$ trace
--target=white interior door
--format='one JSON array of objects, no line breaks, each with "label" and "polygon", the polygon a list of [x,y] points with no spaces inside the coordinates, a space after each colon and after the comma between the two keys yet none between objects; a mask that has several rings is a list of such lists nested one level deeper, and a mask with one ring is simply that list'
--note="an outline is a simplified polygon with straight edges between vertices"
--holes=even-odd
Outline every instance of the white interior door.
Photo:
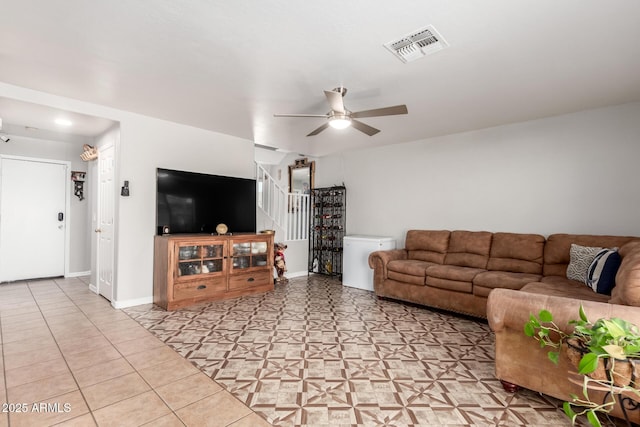
[{"label": "white interior door", "polygon": [[66,198],[66,186],[68,182],[68,166],[63,163],[48,162],[31,159],[0,158],[0,282],[37,278],[63,276],[65,272]]},{"label": "white interior door", "polygon": [[98,255],[97,259],[98,275],[98,293],[110,301],[113,299],[114,258],[114,212],[115,194],[114,171],[114,146],[109,146],[99,149],[98,166],[99,171],[98,184],[98,227],[96,231],[98,238]]}]

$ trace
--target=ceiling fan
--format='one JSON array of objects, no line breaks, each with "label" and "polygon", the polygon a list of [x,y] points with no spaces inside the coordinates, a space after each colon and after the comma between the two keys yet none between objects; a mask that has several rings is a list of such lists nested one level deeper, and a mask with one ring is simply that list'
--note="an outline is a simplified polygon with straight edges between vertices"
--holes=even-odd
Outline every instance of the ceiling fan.
[{"label": "ceiling fan", "polygon": [[334,88],[332,91],[323,91],[331,109],[328,113],[323,115],[301,114],[274,114],[274,117],[315,117],[328,119],[329,120],[306,136],[313,136],[318,134],[330,126],[337,129],[343,129],[350,126],[370,136],[377,134],[380,130],[370,126],[356,119],[362,118],[406,114],[408,113],[406,105],[399,105],[375,109],[353,112],[346,109],[343,102],[343,98],[348,91],[345,87]]}]

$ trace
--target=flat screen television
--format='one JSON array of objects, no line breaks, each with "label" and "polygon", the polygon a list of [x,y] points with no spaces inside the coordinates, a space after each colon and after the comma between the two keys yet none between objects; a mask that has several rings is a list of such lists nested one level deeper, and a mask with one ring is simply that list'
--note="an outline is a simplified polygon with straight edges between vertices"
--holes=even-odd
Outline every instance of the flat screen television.
[{"label": "flat screen television", "polygon": [[227,225],[229,233],[234,233],[256,232],[256,180],[157,168],[157,196],[156,225],[157,233],[162,234],[163,226],[168,226],[171,234],[184,233],[214,233],[217,225],[223,223]]}]

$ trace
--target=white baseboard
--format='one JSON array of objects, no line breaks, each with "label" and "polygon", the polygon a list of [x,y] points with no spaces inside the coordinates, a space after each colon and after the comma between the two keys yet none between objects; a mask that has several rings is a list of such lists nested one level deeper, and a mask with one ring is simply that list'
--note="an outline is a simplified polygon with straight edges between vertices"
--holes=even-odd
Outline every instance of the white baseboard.
[{"label": "white baseboard", "polygon": [[98,294],[98,289],[95,285],[91,284],[89,284],[89,290],[96,294]]},{"label": "white baseboard", "polygon": [[91,271],[87,271],[83,272],[75,272],[69,273],[64,277],[76,277],[89,276],[91,273]]},{"label": "white baseboard", "polygon": [[289,272],[285,273],[285,277],[290,278],[292,278],[306,276],[309,274],[307,271],[298,271],[300,272],[295,272],[291,273]]},{"label": "white baseboard", "polygon": [[153,295],[148,297],[121,301],[111,301],[111,305],[116,309],[120,309],[140,305],[153,303]]}]

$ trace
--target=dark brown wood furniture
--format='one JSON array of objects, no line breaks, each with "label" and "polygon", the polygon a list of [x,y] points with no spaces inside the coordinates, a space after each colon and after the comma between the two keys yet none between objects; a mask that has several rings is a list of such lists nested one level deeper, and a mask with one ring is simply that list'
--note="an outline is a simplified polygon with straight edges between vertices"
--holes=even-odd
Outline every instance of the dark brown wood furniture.
[{"label": "dark brown wood furniture", "polygon": [[173,310],[201,302],[231,298],[273,290],[273,234],[242,234],[240,235],[164,235],[155,237],[154,274],[154,303],[167,310]]}]

